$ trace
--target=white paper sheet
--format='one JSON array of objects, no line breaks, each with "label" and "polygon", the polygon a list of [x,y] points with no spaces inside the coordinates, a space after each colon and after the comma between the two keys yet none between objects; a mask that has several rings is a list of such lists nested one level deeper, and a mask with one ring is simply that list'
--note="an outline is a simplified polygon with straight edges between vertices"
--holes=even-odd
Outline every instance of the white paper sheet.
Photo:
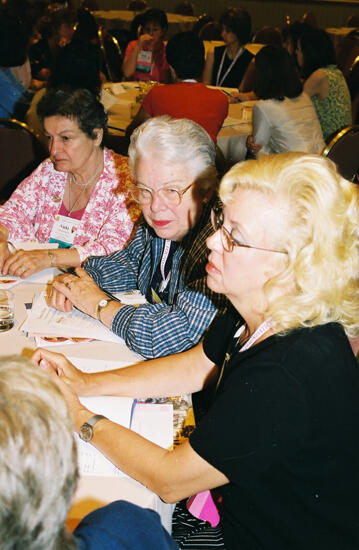
[{"label": "white paper sheet", "polygon": [[34,296],[32,308],[28,312],[26,319],[20,328],[21,331],[29,333],[45,334],[49,336],[61,336],[90,338],[117,343],[124,343],[123,339],[120,338],[98,321],[76,309],[68,313],[61,312],[48,306],[45,299],[45,292]]},{"label": "white paper sheet", "polygon": [[[109,396],[96,396],[94,397],[81,397],[80,400],[82,404],[95,413],[102,414],[111,420],[133,430],[155,443],[165,448],[171,447],[173,440],[173,407],[169,404],[137,404],[134,408],[135,402],[132,398]],[[90,444],[83,441],[75,434],[78,447],[79,465],[80,475],[97,476],[116,477],[125,476],[125,474],[110,462],[106,457]],[[125,361],[110,361],[69,357],[68,359],[84,372],[99,372],[121,368],[129,364]],[[132,425],[131,418],[134,411]]]}]

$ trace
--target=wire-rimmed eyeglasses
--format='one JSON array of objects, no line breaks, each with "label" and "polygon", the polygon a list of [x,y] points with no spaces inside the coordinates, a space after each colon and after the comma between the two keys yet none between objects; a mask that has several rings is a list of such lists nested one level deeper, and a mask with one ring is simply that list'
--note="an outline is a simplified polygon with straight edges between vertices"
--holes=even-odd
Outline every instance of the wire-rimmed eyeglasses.
[{"label": "wire-rimmed eyeglasses", "polygon": [[175,188],[163,187],[157,190],[150,189],[143,186],[137,185],[131,188],[130,193],[133,199],[137,202],[141,204],[151,204],[156,193],[164,203],[169,204],[173,206],[177,206],[181,203],[183,195],[188,191],[193,184],[193,182],[189,185],[181,190]]},{"label": "wire-rimmed eyeglasses", "polygon": [[234,247],[236,246],[244,248],[253,249],[283,254],[287,254],[287,252],[283,250],[272,249],[260,247],[249,245],[239,241],[232,236],[233,228],[230,233],[223,225],[224,221],[223,209],[212,209],[211,214],[211,222],[214,230],[216,231],[220,230],[222,246],[226,252],[232,252]]}]

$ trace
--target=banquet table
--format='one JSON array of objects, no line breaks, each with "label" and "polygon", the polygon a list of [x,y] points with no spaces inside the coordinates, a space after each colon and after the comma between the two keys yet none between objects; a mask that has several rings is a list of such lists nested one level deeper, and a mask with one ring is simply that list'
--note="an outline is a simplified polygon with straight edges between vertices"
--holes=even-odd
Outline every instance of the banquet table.
[{"label": "banquet table", "polygon": [[[129,501],[143,507],[152,509],[158,512],[165,528],[170,532],[173,506],[165,503],[156,495],[133,479],[125,477],[81,476],[73,501],[72,507],[69,513],[67,524],[72,530],[84,516],[93,510],[110,502],[121,499]],[[18,330],[20,326],[26,317],[26,304],[31,303],[34,294],[42,291],[47,287],[43,284],[21,283],[11,289],[15,296],[15,323],[13,329],[0,334],[0,356],[5,356],[13,354],[20,354],[30,358],[36,346],[35,341]],[[64,346],[57,346],[51,350],[73,357],[93,359],[99,358],[111,361],[115,360],[131,364],[142,358],[128,349],[125,344],[96,341],[91,342]]]},{"label": "banquet table", "polygon": [[[125,130],[140,108],[143,97],[149,90],[151,85],[147,83],[137,82],[124,82],[120,83],[106,83],[104,87],[106,92],[106,99],[103,98],[109,117],[108,123],[109,131],[117,134],[124,135]],[[224,122],[223,126],[218,135],[217,142],[223,153],[228,167],[245,158],[246,152],[246,137],[252,133],[251,119],[253,102],[243,102],[241,103],[230,103],[228,117]],[[237,89],[227,88],[218,88],[227,94],[237,92]]]},{"label": "banquet table", "polygon": [[[127,10],[97,10],[92,12],[97,23],[107,29],[117,29],[122,28],[129,29],[133,19],[139,12]],[[171,13],[166,13],[168,22],[168,29],[166,35],[166,39],[179,32],[192,30],[197,18],[193,16],[187,16]]]}]

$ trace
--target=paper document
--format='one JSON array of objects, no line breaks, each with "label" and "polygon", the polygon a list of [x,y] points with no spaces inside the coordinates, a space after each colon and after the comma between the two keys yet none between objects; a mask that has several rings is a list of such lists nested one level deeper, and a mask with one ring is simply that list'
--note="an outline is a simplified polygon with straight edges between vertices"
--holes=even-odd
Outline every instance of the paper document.
[{"label": "paper document", "polygon": [[59,311],[48,306],[45,299],[45,292],[34,296],[32,307],[27,313],[27,318],[21,326],[19,330],[29,333],[45,334],[48,336],[60,336],[69,337],[92,338],[99,340],[117,343],[124,343],[123,339],[117,336],[100,322],[85,314],[76,309],[67,313]]},{"label": "paper document", "polygon": [[24,279],[19,277],[7,275],[0,275],[0,289],[9,289],[21,283],[46,284],[51,283],[54,277],[62,273],[56,268],[47,268]]},{"label": "paper document", "polygon": [[[102,414],[111,420],[135,431],[144,437],[161,446],[167,448],[173,444],[173,405],[136,404],[135,400],[131,398],[111,396],[96,396],[94,397],[81,397],[80,401],[87,408],[97,414]],[[80,474],[89,476],[93,475],[114,477],[125,476],[125,474],[115,466],[106,457],[90,444],[83,441],[76,435],[76,439],[78,446],[79,466]],[[98,372],[120,368],[127,366],[128,362],[118,361],[110,361],[69,357],[69,360],[84,372]]]}]

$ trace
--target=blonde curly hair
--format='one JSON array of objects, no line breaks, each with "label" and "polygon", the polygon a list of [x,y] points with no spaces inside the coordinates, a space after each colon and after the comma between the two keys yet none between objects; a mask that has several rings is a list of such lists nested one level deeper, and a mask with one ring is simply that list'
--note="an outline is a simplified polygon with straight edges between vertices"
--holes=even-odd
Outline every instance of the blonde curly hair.
[{"label": "blonde curly hair", "polygon": [[[262,155],[256,160],[251,160],[237,164],[225,175],[220,184],[220,197],[225,205],[233,201],[233,194],[237,188],[253,190],[275,199],[283,200],[288,206],[287,218],[284,222],[285,230],[281,236],[281,249],[287,252],[284,270],[266,283],[265,290],[268,300],[267,315],[271,317],[279,332],[299,327],[310,327],[331,322],[338,322],[343,326],[348,336],[353,337],[359,334],[358,280],[359,270],[358,232],[359,222],[359,187],[342,178],[337,171],[333,162],[321,156],[301,153],[284,153],[276,155]],[[275,290],[281,287],[287,289],[293,278],[292,291],[286,290],[280,298]]]}]

